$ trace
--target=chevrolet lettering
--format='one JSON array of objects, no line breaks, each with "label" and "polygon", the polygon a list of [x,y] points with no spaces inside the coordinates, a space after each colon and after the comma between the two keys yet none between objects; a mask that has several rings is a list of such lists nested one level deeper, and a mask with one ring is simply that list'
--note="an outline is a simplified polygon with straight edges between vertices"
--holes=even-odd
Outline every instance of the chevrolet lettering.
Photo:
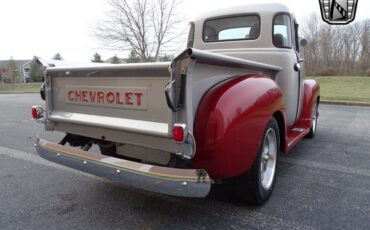
[{"label": "chevrolet lettering", "polygon": [[86,87],[85,88],[67,87],[67,93],[66,97],[67,103],[72,104],[82,104],[94,106],[120,106],[123,108],[146,108],[146,99],[145,90],[143,89],[138,90],[121,88],[102,89],[94,89]]}]

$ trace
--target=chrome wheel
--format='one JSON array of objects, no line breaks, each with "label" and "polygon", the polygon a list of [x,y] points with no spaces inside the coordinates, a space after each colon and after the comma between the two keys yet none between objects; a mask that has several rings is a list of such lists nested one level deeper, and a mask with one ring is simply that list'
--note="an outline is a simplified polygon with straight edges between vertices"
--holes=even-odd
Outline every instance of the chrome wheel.
[{"label": "chrome wheel", "polygon": [[314,104],[312,110],[312,130],[314,134],[316,132],[317,122],[317,108],[316,104]]},{"label": "chrome wheel", "polygon": [[317,131],[318,119],[318,114],[319,116],[318,109],[318,102],[312,105],[311,120],[311,126],[309,132],[306,136],[308,138],[313,138],[315,135]]},{"label": "chrome wheel", "polygon": [[264,138],[263,145],[261,160],[260,169],[260,176],[261,182],[263,189],[268,190],[270,189],[273,184],[276,168],[277,157],[278,147],[278,142],[276,133],[274,129],[273,128],[269,128]]}]

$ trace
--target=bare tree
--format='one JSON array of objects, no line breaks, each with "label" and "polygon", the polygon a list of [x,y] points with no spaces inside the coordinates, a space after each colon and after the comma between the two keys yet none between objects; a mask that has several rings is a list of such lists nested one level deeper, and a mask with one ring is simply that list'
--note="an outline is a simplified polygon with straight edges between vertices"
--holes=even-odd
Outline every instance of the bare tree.
[{"label": "bare tree", "polygon": [[180,35],[177,26],[181,21],[179,15],[176,11],[181,0],[109,0],[111,10],[106,19],[99,23],[95,30],[96,36],[102,40],[109,48],[120,49],[125,51],[129,51],[133,50],[140,58],[143,63],[152,60],[156,61],[164,48],[168,48]]},{"label": "bare tree", "polygon": [[312,13],[303,21],[305,22],[303,25],[302,30],[304,37],[308,40],[308,44],[306,48],[302,50],[304,53],[306,70],[308,74],[312,74],[315,70],[315,68],[317,65],[319,61],[319,38],[320,40],[319,31],[319,18],[317,14],[313,13]]},{"label": "bare tree", "polygon": [[361,54],[361,68],[362,72],[370,76],[370,19],[368,19],[363,21],[362,27],[361,46],[362,47]]},{"label": "bare tree", "polygon": [[303,50],[306,63],[306,71],[308,75],[349,75],[366,74],[369,67],[369,54],[370,46],[369,42],[370,32],[369,24],[370,20],[366,20],[362,22],[355,22],[348,25],[334,26],[323,23],[318,15],[312,14],[303,22],[302,31],[304,36],[308,41],[308,45]]}]

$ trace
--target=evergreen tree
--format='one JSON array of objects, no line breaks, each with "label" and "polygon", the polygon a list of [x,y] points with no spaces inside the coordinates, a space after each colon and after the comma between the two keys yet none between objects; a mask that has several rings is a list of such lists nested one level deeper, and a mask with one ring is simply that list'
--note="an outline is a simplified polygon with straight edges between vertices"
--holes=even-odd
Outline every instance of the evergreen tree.
[{"label": "evergreen tree", "polygon": [[103,63],[103,60],[101,59],[101,55],[96,52],[93,56],[93,59],[91,59],[92,62],[97,63]]},{"label": "evergreen tree", "polygon": [[52,59],[55,60],[63,60],[63,59],[60,53],[59,52],[55,54]]},{"label": "evergreen tree", "polygon": [[159,61],[162,62],[166,62],[171,61],[172,57],[171,59],[171,56],[169,56],[166,54],[163,56],[159,56]]},{"label": "evergreen tree", "polygon": [[32,81],[33,82],[41,82],[43,79],[43,70],[42,66],[38,64],[36,55],[34,56],[32,61],[30,65],[30,72],[29,74]]},{"label": "evergreen tree", "polygon": [[19,82],[19,73],[17,65],[13,58],[14,57],[11,57],[8,62],[7,69],[7,80],[5,80],[9,83],[14,83]]},{"label": "evergreen tree", "polygon": [[132,49],[129,55],[129,56],[126,61],[128,62],[126,63],[138,63],[140,62],[140,58],[137,53],[133,50]]},{"label": "evergreen tree", "polygon": [[111,60],[111,64],[120,64],[121,62],[119,58],[118,59],[117,55],[114,55]]}]

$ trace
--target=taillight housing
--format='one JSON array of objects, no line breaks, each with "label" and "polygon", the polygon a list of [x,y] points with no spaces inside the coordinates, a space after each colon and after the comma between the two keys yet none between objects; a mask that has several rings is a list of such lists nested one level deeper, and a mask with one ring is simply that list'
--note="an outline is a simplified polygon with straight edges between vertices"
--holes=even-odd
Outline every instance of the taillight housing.
[{"label": "taillight housing", "polygon": [[183,124],[177,123],[173,125],[172,133],[174,141],[177,143],[184,143],[186,141],[188,133],[187,128],[185,124]]},{"label": "taillight housing", "polygon": [[32,106],[31,115],[32,113],[32,118],[35,119],[39,119],[43,117],[43,111],[44,111],[42,107],[40,106]]}]

